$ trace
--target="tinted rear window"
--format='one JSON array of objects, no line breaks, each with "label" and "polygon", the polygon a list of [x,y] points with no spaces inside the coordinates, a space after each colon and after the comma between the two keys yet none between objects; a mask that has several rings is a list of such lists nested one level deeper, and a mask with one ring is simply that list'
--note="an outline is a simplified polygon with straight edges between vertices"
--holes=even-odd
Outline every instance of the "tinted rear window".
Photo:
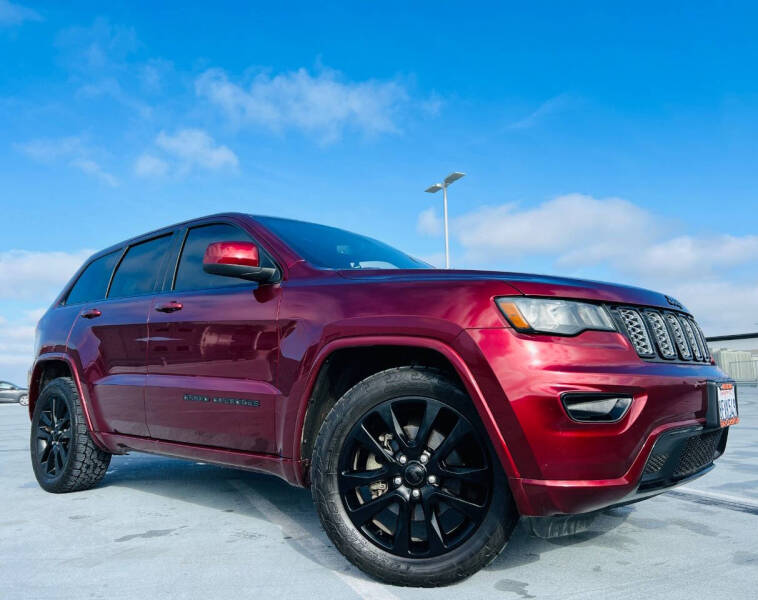
[{"label": "tinted rear window", "polygon": [[[217,242],[252,241],[249,235],[234,226],[226,224],[214,224],[190,229],[183,248],[174,289],[179,290],[190,290],[235,285],[250,285],[249,281],[206,273],[203,269],[202,264],[205,252],[209,244]],[[263,252],[260,256],[265,263]]]},{"label": "tinted rear window", "polygon": [[79,277],[69,293],[66,302],[68,305],[95,301],[104,299],[106,295],[108,283],[117,260],[121,253],[121,249],[106,255],[99,258],[90,263]]},{"label": "tinted rear window", "polygon": [[155,285],[171,240],[171,235],[166,235],[130,247],[121,263],[118,267],[113,279],[108,297],[112,298],[133,296],[153,293]]}]

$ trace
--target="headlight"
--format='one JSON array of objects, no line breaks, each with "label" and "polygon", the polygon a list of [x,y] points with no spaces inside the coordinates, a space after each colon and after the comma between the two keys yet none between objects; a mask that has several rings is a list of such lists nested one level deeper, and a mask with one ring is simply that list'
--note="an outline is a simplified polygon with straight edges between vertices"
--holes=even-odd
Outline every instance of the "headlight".
[{"label": "headlight", "polygon": [[562,335],[574,335],[586,330],[617,331],[616,327],[606,309],[602,306],[584,302],[543,298],[505,297],[496,299],[497,304],[513,327],[520,331],[547,333]]}]

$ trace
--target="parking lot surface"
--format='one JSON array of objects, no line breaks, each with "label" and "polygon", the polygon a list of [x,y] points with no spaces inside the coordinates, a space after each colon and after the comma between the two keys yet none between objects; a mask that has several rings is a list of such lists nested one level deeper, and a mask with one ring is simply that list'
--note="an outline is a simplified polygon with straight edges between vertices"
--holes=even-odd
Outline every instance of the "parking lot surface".
[{"label": "parking lot surface", "polygon": [[529,536],[523,526],[518,526],[507,548],[489,567],[465,581],[445,590],[400,588],[376,584],[342,558],[323,533],[307,490],[293,488],[273,477],[180,460],[136,454],[114,457],[104,482],[95,490],[65,495],[47,494],[37,486],[28,460],[28,413],[19,405],[0,405],[0,599],[71,598],[344,598],[533,598],[566,600],[576,598],[705,598],[752,599],[758,596],[758,393],[754,387],[739,389],[741,423],[731,431],[727,451],[712,472],[697,481],[647,501],[604,512],[587,533],[545,541]]}]

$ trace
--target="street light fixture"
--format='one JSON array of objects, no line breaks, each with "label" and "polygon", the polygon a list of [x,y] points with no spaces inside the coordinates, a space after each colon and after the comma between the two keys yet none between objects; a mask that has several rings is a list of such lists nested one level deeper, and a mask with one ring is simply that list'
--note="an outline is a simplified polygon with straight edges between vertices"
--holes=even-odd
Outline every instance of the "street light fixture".
[{"label": "street light fixture", "polygon": [[463,177],[464,177],[465,173],[459,172],[453,172],[446,177],[443,181],[443,183],[437,183],[424,190],[428,193],[435,193],[441,190],[443,191],[444,232],[445,236],[445,268],[450,269],[449,243],[448,224],[447,193],[447,187],[454,182]]}]

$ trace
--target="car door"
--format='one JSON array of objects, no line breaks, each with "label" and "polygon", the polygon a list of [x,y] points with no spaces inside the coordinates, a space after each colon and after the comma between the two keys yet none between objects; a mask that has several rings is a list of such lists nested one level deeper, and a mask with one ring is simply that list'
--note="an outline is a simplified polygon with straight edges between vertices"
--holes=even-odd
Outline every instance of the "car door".
[{"label": "car door", "polygon": [[[168,291],[156,297],[150,312],[146,410],[148,426],[151,436],[158,439],[261,453],[276,453],[275,419],[278,391],[274,385],[278,348],[277,314],[280,292],[279,284],[260,285],[254,282],[205,273],[202,267],[203,256],[208,245],[215,242],[252,240],[250,235],[230,223],[212,223],[193,227],[187,230],[173,281]],[[262,248],[261,255],[271,261]]]},{"label": "car door", "polygon": [[14,385],[7,382],[0,381],[0,402],[12,402],[15,398],[15,391],[16,389]]},{"label": "car door", "polygon": [[110,282],[107,294],[100,299],[86,299],[80,303],[82,307],[69,335],[68,350],[79,364],[79,372],[92,400],[96,428],[101,431],[139,436],[149,436],[145,416],[144,390],[146,373],[147,345],[147,319],[152,303],[152,295],[162,282],[163,270],[172,239],[171,233],[130,245],[126,250],[103,258],[115,262],[120,259]]}]

